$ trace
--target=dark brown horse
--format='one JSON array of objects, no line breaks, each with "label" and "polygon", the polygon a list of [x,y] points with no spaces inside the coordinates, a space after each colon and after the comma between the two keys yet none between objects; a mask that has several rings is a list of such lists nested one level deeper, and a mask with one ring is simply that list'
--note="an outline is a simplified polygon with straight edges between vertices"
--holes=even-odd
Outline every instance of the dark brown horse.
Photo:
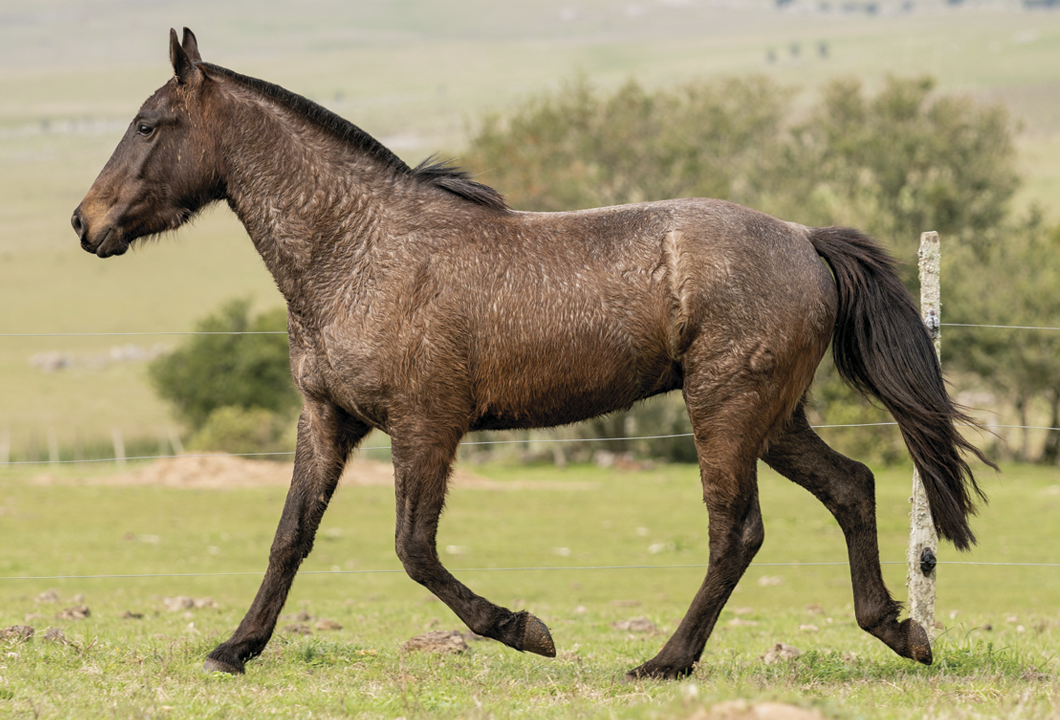
[{"label": "dark brown horse", "polygon": [[979,454],[954,427],[963,418],[946,393],[931,341],[887,254],[853,229],[803,227],[719,200],[687,199],[555,214],[513,212],[496,192],[443,163],[410,167],[354,125],[286,90],[201,61],[194,34],[185,29],[182,42],[171,32],[170,54],[175,75],[145,103],[71,220],[84,249],[103,258],[123,254],[136,238],[177,228],[208,203],[224,200],[240,218],[288,303],[291,370],[303,396],[294,473],[261,588],[235,634],[209,654],[205,668],[238,674],[267,644],[301,561],[306,557],[348,455],[373,427],[392,437],[397,512],[396,551],[409,575],[439,597],[474,631],[521,651],[555,656],[550,632],[537,617],[498,606],[471,591],[444,568],[436,551],[436,533],[457,444],[471,430],[556,426],[627,408],[640,399],[680,388],[694,429],[709,524],[709,570],[682,623],[656,657],[629,672],[631,677],[678,677],[694,669],[723,606],[764,539],[755,472],[759,458],[818,497],[837,518],[847,541],[858,624],[904,657],[932,662],[926,631],[910,620],[898,621],[900,608],[883,584],[878,556],[873,476],[866,467],[831,450],[808,426],[804,410],[808,388],[830,340],[843,378],[882,402],[895,417],[926,486],[938,531],[962,550],[975,541],[967,522],[978,487],[961,453]]}]

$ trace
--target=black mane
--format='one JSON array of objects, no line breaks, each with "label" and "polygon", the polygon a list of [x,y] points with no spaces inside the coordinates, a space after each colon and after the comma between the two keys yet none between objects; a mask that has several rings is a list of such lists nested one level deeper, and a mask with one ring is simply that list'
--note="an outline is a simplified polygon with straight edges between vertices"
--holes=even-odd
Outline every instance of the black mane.
[{"label": "black mane", "polygon": [[468,172],[448,161],[437,161],[433,155],[413,168],[369,134],[349,121],[324,107],[304,97],[272,83],[240,74],[220,66],[204,62],[199,65],[208,71],[218,73],[258,92],[312,121],[339,139],[377,158],[388,168],[398,173],[443,189],[473,203],[497,210],[507,210],[508,206],[500,193],[490,187],[472,180]]},{"label": "black mane", "polygon": [[471,179],[470,173],[448,160],[436,160],[435,156],[430,156],[412,170],[413,176],[442,188],[471,202],[498,210],[505,210],[509,209],[502,195],[491,187]]}]

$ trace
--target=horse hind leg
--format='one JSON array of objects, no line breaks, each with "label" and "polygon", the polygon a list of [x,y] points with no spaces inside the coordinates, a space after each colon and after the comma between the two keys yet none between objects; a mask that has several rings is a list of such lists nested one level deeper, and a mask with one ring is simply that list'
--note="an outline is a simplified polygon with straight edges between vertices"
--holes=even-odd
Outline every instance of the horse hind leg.
[{"label": "horse hind leg", "polygon": [[442,565],[436,549],[436,536],[452,462],[460,435],[424,432],[419,428],[416,432],[392,434],[392,453],[395,467],[396,519],[395,541],[397,553],[409,577],[424,586],[449,607],[474,633],[497,640],[514,649],[555,658],[556,650],[548,629],[542,621],[526,611],[516,612],[496,605],[474,593],[458,580]]},{"label": "horse hind leg", "polygon": [[926,664],[932,664],[932,655],[928,636],[922,625],[911,619],[898,622],[901,605],[893,599],[883,581],[879,558],[875,506],[875,480],[867,467],[836,452],[822,441],[809,426],[801,404],[788,426],[771,440],[763,460],[776,471],[808,490],[823,503],[836,519],[844,534],[848,550],[856,618],[860,627],[881,640],[899,655]]},{"label": "horse hind leg", "polygon": [[750,407],[736,400],[719,409],[707,410],[713,403],[698,403],[686,390],[686,399],[695,434],[695,441],[699,457],[704,500],[709,514],[709,562],[707,574],[677,630],[655,657],[626,674],[628,678],[677,678],[689,675],[699,660],[722,609],[763,542],[764,532],[757,490],[757,455],[763,439],[763,429],[769,425],[769,410],[761,405]]}]

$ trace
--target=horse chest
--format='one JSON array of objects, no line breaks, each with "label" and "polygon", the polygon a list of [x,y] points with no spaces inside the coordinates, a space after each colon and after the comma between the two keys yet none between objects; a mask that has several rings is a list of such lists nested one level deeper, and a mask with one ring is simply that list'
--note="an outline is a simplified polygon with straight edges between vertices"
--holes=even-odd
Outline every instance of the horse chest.
[{"label": "horse chest", "polygon": [[379,383],[373,379],[372,364],[360,353],[355,352],[347,343],[329,343],[324,336],[291,349],[292,375],[296,385],[307,400],[337,405],[350,414],[373,426],[381,429],[385,428],[387,415],[385,410]]}]

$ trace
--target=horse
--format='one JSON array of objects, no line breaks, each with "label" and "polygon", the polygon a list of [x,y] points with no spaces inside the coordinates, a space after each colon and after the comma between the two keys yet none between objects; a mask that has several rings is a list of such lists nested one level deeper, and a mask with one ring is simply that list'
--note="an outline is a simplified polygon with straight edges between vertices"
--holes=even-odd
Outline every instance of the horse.
[{"label": "horse", "polygon": [[681,199],[559,213],[516,212],[499,193],[450,163],[429,159],[412,168],[358,127],[302,96],[202,60],[195,35],[185,27],[181,40],[171,29],[169,47],[173,76],[145,102],[71,219],[83,249],[101,258],[122,255],[135,240],[177,229],[208,204],[223,201],[236,213],[287,302],[291,374],[302,395],[293,475],[260,588],[236,631],[207,655],[203,669],[237,674],[266,647],[301,562],[307,556],[348,456],[373,427],[390,435],[395,479],[395,550],[407,574],[446,604],[473,631],[520,651],[555,657],[550,629],[536,616],[496,605],[472,591],[442,566],[435,538],[459,441],[469,431],[553,427],[625,409],[642,399],[680,389],[692,424],[709,527],[709,568],[679,627],[655,656],[627,673],[627,678],[679,678],[694,671],[724,605],[765,539],[756,483],[758,459],[815,495],[837,519],[847,543],[857,623],[901,656],[930,665],[932,650],[925,629],[902,613],[882,580],[876,528],[874,476],[866,466],[834,451],[811,429],[806,416],[809,387],[830,342],[841,377],[891,411],[924,482],[936,529],[961,550],[976,542],[968,520],[982,494],[968,456],[993,464],[958,431],[968,417],[949,397],[927,329],[888,255],[876,242],[854,229],[804,227],[719,199]]}]

